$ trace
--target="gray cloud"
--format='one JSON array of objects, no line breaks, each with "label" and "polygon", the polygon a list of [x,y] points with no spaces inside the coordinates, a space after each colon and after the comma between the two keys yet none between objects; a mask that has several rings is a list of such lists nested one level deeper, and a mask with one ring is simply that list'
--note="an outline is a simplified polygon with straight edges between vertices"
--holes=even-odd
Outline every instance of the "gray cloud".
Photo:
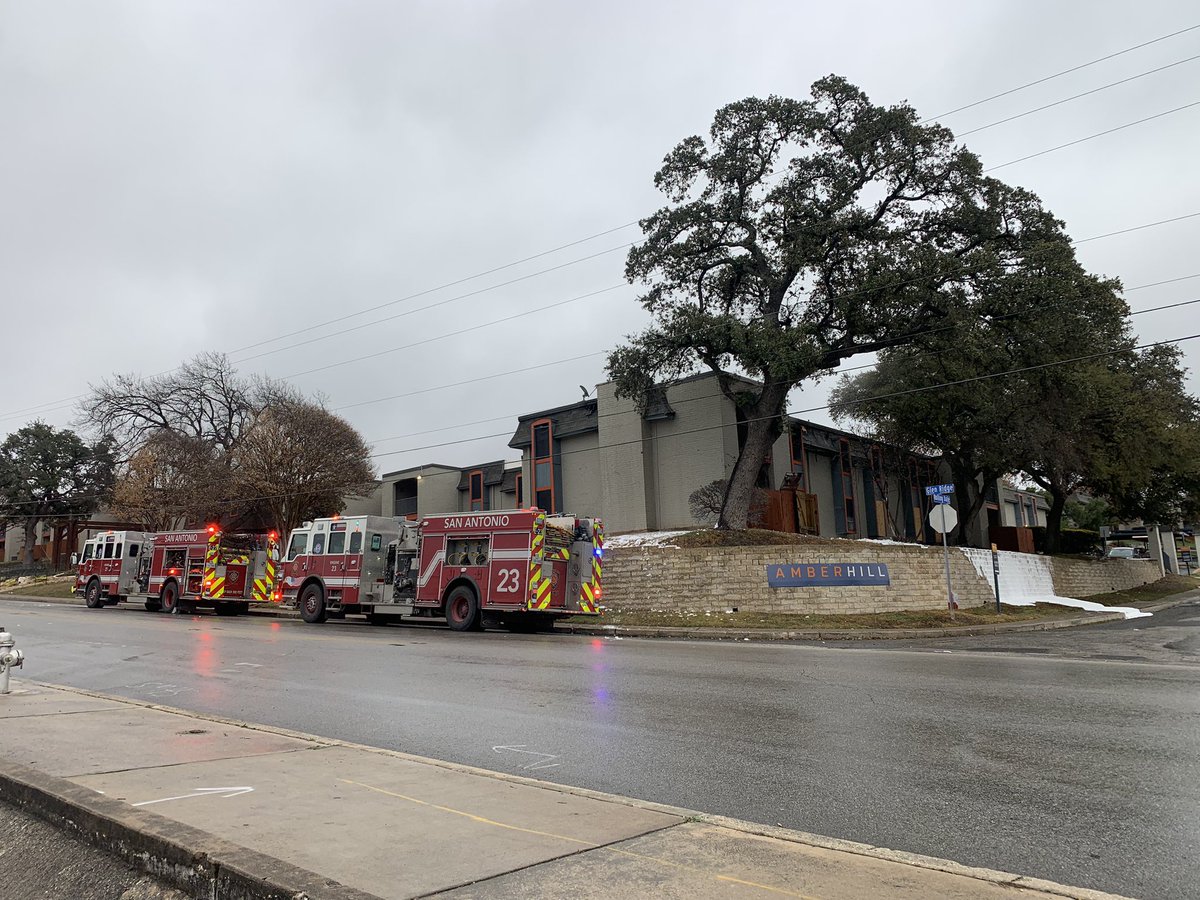
[{"label": "gray cloud", "polygon": [[[928,116],[1191,23],[1184,3],[1045,5],[882,4],[833,8],[781,3],[248,3],[53,3],[11,0],[0,7],[0,279],[8,376],[0,403],[0,429],[16,428],[38,413],[9,414],[39,404],[54,425],[71,421],[68,399],[110,371],[158,372],[203,349],[231,350],[414,293],[637,218],[659,204],[650,179],[660,159],[681,137],[705,131],[715,107],[750,94],[804,95],[813,79],[836,70],[881,102],[908,100]],[[645,319],[625,287],[589,300],[295,379],[337,407],[606,349]],[[1035,189],[1079,238],[1200,209],[1192,163],[1200,149],[1200,108],[1002,170],[1003,178]],[[602,357],[592,355],[571,364],[345,410],[369,440],[445,429],[378,444],[380,452],[507,431],[508,421],[481,422],[568,401],[603,376]],[[244,370],[282,376],[415,342],[620,283],[624,256],[616,251],[559,271],[365,329],[246,361]],[[1196,99],[1196,62],[966,138],[990,166]],[[1091,268],[1135,285],[1200,271],[1191,251],[1200,228],[1197,220],[1083,245],[1080,255]],[[963,131],[1200,51],[1198,31],[945,119]],[[539,260],[345,322],[358,325],[612,247],[637,236],[629,229]],[[465,462],[508,455],[503,437],[382,457],[381,471],[432,459]],[[1147,341],[1198,331],[1186,309],[1134,319]],[[1129,294],[1134,309],[1200,296],[1200,279]],[[797,408],[822,404],[827,387],[818,383],[793,400]],[[234,354],[238,360],[312,337],[308,334]],[[1194,370],[1200,349],[1185,344]]]}]

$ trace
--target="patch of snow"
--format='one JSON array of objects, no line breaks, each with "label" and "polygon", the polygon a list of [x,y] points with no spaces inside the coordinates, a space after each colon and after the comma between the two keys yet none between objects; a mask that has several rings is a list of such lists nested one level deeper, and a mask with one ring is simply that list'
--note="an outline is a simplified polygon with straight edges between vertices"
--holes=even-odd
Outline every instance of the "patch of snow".
[{"label": "patch of snow", "polygon": [[[1031,606],[1037,603],[1048,603],[1097,612],[1119,612],[1127,619],[1152,616],[1152,614],[1133,607],[1106,606],[1095,602],[1055,595],[1050,561],[1046,557],[1000,550],[1000,586],[1001,602],[1016,606]],[[993,577],[991,550],[977,548],[957,548],[969,559],[979,575],[984,578],[994,596],[995,592]]]},{"label": "patch of snow", "polygon": [[690,532],[680,530],[675,531],[656,531],[618,535],[606,537],[604,544],[607,549],[634,547],[661,547],[675,549],[680,548],[668,542]]}]

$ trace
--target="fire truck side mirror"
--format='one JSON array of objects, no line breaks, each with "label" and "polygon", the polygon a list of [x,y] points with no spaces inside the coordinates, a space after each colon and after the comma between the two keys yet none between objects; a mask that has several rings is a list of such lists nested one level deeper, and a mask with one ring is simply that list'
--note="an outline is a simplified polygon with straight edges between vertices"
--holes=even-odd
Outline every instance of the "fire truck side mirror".
[{"label": "fire truck side mirror", "polygon": [[71,566],[78,566],[78,552],[73,552],[70,558],[70,562]]}]

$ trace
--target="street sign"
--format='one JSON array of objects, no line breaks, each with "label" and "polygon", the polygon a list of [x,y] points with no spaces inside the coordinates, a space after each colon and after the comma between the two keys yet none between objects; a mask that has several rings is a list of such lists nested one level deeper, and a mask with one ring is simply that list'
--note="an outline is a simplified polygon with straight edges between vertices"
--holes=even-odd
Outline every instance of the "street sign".
[{"label": "street sign", "polygon": [[934,505],[930,511],[928,517],[929,525],[937,532],[943,534],[953,530],[958,525],[958,516],[956,511],[951,505]]},{"label": "street sign", "polygon": [[926,496],[935,496],[943,494],[953,494],[955,489],[953,484],[941,484],[937,485],[930,485],[925,487],[925,492]]},{"label": "street sign", "polygon": [[931,496],[931,499],[934,504],[950,504],[951,500],[949,494],[936,494]]}]

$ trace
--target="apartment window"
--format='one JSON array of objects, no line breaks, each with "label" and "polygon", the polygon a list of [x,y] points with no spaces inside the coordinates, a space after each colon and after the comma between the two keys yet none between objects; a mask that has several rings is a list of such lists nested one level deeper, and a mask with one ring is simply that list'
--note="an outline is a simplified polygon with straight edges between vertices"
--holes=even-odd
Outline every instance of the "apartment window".
[{"label": "apartment window", "polygon": [[515,478],[515,486],[516,508],[520,509],[524,508],[523,499],[523,475],[519,472]]},{"label": "apartment window", "polygon": [[845,534],[857,534],[857,524],[854,492],[853,469],[852,471],[850,444],[847,438],[840,438],[839,443],[839,452],[844,510]]},{"label": "apartment window", "polygon": [[1038,522],[1036,500],[1031,497],[1025,498],[1027,513],[1027,522],[1029,527],[1038,527]]},{"label": "apartment window", "polygon": [[542,420],[532,425],[533,487],[533,505],[545,512],[558,512],[554,484],[553,445],[552,424],[550,420]]},{"label": "apartment window", "polygon": [[482,470],[475,470],[470,473],[469,478],[470,508],[471,512],[482,511],[485,509],[484,496],[484,478]]},{"label": "apartment window", "polygon": [[808,479],[806,451],[803,428],[791,432],[789,437],[790,443],[790,453],[793,473],[799,476],[797,484],[800,490],[808,491]]}]

